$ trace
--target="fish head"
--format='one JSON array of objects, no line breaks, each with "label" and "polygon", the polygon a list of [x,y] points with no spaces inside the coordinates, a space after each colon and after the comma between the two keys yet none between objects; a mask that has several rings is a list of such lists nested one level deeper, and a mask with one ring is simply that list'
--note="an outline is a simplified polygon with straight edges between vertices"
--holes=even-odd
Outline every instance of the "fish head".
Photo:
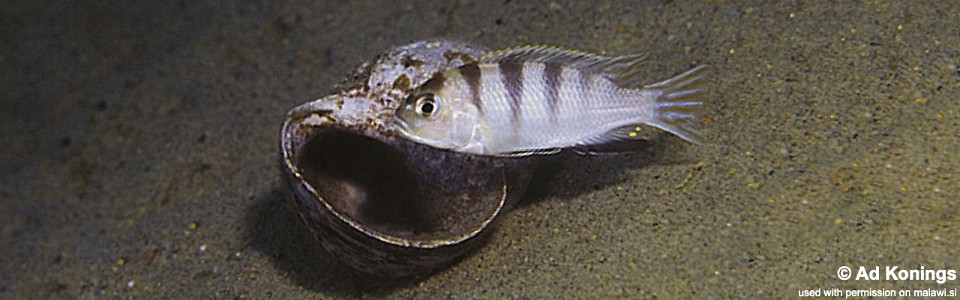
[{"label": "fish head", "polygon": [[477,109],[462,97],[462,92],[455,87],[439,87],[433,86],[428,82],[424,87],[415,91],[398,110],[394,119],[399,134],[406,138],[422,144],[444,149],[458,149],[463,148],[475,142],[477,129],[480,125]]}]

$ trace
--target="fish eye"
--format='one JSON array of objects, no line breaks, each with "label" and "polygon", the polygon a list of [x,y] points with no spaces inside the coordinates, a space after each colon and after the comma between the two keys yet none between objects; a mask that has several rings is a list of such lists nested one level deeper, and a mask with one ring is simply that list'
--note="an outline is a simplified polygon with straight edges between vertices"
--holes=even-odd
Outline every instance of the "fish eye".
[{"label": "fish eye", "polygon": [[429,117],[435,114],[438,108],[436,101],[433,94],[425,94],[418,97],[416,101],[415,107],[418,114],[424,117]]}]

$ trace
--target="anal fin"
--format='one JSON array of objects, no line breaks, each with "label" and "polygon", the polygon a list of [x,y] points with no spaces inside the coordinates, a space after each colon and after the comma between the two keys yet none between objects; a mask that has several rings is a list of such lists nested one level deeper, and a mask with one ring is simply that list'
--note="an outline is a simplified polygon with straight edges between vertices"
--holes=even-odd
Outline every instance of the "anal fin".
[{"label": "anal fin", "polygon": [[578,154],[585,155],[593,155],[607,153],[627,152],[636,151],[644,148],[649,145],[649,141],[642,132],[642,125],[634,124],[617,128],[596,136],[577,143],[573,148]]}]

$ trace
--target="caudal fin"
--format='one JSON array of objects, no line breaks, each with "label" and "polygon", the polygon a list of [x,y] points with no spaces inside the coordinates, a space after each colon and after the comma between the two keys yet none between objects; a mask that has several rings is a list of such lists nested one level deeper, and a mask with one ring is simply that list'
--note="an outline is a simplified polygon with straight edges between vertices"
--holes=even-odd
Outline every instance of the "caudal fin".
[{"label": "caudal fin", "polygon": [[655,118],[647,123],[678,136],[688,141],[698,144],[705,144],[705,139],[699,130],[700,114],[702,103],[700,99],[706,92],[709,67],[704,64],[675,77],[661,82],[646,86],[644,90],[655,98]]}]

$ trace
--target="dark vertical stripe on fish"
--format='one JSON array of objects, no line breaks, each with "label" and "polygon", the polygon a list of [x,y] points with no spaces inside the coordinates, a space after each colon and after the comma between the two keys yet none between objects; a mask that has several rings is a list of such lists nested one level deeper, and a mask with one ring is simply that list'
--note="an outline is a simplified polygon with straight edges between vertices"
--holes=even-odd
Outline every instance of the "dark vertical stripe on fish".
[{"label": "dark vertical stripe on fish", "polygon": [[590,72],[582,68],[578,69],[577,73],[579,77],[578,80],[578,85],[577,90],[579,90],[581,94],[584,99],[591,99],[589,94],[593,89],[591,82],[592,82],[592,76]]},{"label": "dark vertical stripe on fish", "polygon": [[558,63],[548,62],[544,64],[544,80],[546,91],[546,98],[550,116],[551,123],[557,123],[558,117],[559,92],[561,83],[560,77],[562,72],[562,66]]},{"label": "dark vertical stripe on fish", "polygon": [[421,89],[429,91],[438,91],[442,89],[444,85],[445,79],[444,74],[439,72],[435,73],[433,77],[422,85]]},{"label": "dark vertical stripe on fish", "polygon": [[477,63],[470,63],[459,68],[460,74],[468,84],[471,94],[471,101],[477,108],[480,114],[483,115],[483,106],[481,102],[480,92],[481,76],[479,66]]},{"label": "dark vertical stripe on fish", "polygon": [[510,60],[506,60],[499,62],[499,66],[503,83],[507,92],[510,107],[513,117],[512,121],[516,124],[520,122],[522,100],[523,82],[523,64],[519,62]]}]

